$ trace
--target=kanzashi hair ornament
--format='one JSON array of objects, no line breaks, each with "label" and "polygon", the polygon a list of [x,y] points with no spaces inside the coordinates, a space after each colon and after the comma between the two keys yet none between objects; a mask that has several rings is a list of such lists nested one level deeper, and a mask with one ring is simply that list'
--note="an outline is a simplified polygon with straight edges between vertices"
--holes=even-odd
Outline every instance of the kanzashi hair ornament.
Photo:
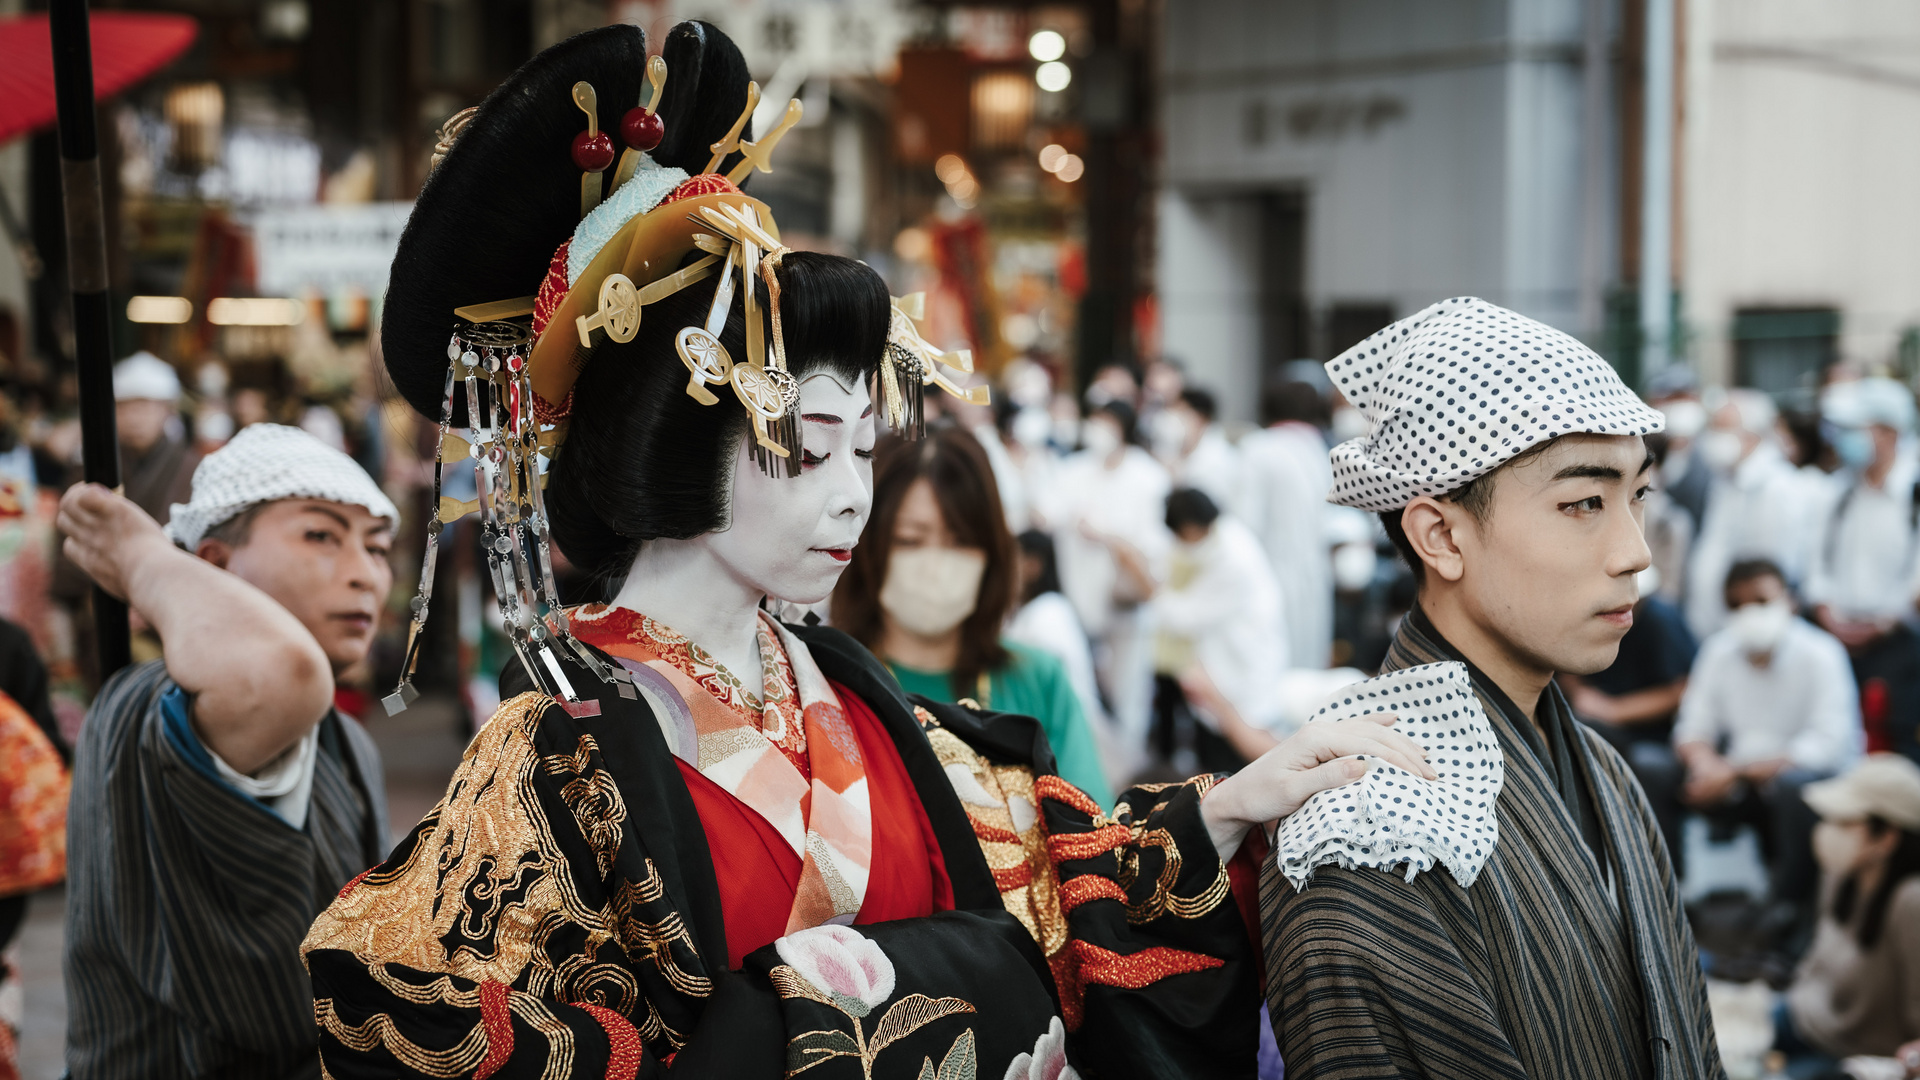
[{"label": "kanzashi hair ornament", "polygon": [[[784,342],[774,365],[768,366],[765,337],[752,280],[757,272],[770,282],[770,303],[778,296],[777,276],[767,278],[760,253],[784,251],[779,241],[763,229],[753,208],[726,205],[701,207],[698,215],[688,215],[691,222],[713,228],[719,236],[695,240],[703,251],[726,245],[728,266],[717,289],[705,327],[684,329],[675,341],[682,359],[692,374],[686,391],[705,405],[719,400],[701,385],[724,366],[737,399],[748,412],[755,433],[751,450],[756,461],[769,476],[799,476],[799,432],[793,412],[798,402],[798,384],[784,366]],[[746,353],[743,361],[731,361],[718,341],[718,331],[731,304],[732,274],[736,267],[740,273]],[[778,318],[776,305],[770,317]]]},{"label": "kanzashi hair ornament", "polygon": [[[592,253],[548,300],[546,293],[457,307],[441,402],[440,449],[435,461],[434,507],[403,675],[383,704],[396,713],[418,697],[413,685],[442,528],[477,513],[480,543],[506,635],[535,685],[576,717],[597,714],[597,700],[579,694],[557,657],[566,652],[628,699],[637,694],[629,673],[607,663],[573,637],[552,570],[552,536],[543,493],[548,463],[566,435],[575,379],[599,343],[635,341],[646,307],[712,276],[718,280],[705,320],[677,332],[675,346],[690,375],[685,391],[702,405],[720,403],[710,387],[729,386],[753,423],[752,455],[767,475],[793,477],[802,472],[798,382],[788,368],[780,275],[786,250],[764,205],[740,193],[737,184],[755,169],[770,171],[771,152],[804,112],[798,100],[789,102],[781,122],[756,141],[740,140],[761,97],[750,84],[745,107],[713,152],[706,174],[683,180],[660,201],[629,200],[636,207],[625,223],[599,224]],[[645,100],[621,120],[627,151],[609,189],[601,175],[613,162],[612,140],[599,130],[597,92],[585,79],[572,85],[571,102],[587,115],[587,129],[573,141],[573,162],[583,172],[579,195],[583,218],[599,204],[603,194],[635,179],[664,130],[658,111],[667,73],[664,60],[649,59]],[[925,344],[909,326],[890,332],[890,401],[911,389],[915,415],[926,381],[983,402],[984,389],[969,393],[927,374],[935,358],[956,361]],[[440,494],[444,464],[468,461],[475,469],[476,499],[460,501]],[[742,357],[735,358],[720,342],[738,290],[746,328]],[[436,149],[444,155],[471,120],[471,112],[450,120]],[[465,401],[466,436],[452,430],[456,403]],[[725,177],[713,173],[729,155],[743,158]],[[767,314],[761,315],[755,275],[767,286]],[[530,315],[544,320],[538,336],[526,324]],[[578,228],[563,249],[578,254]],[[545,333],[568,322],[572,332]],[[963,352],[957,364],[971,370]]]},{"label": "kanzashi hair ornament", "polygon": [[[606,665],[572,637],[552,572],[550,531],[541,490],[546,476],[540,460],[553,443],[532,410],[526,351],[531,336],[520,323],[500,321],[466,326],[449,338],[447,372],[433,482],[433,509],[400,684],[381,702],[390,715],[408,707],[419,695],[412,683],[427,618],[441,529],[470,513],[479,513],[481,550],[494,588],[503,630],[537,686],[576,715],[592,715],[598,704],[579,697],[553,652],[562,647],[627,698],[635,695],[629,675]],[[444,466],[456,460],[474,465],[477,498],[462,501],[441,495]],[[452,432],[454,406],[464,390],[470,439]]]},{"label": "kanzashi hair ornament", "polygon": [[611,138],[599,129],[597,95],[591,83],[583,80],[575,83],[572,88],[573,100],[587,116],[588,129],[575,137],[571,149],[573,163],[582,170],[580,215],[583,219],[601,202],[604,185],[601,174],[614,162],[615,154]]},{"label": "kanzashi hair ornament", "polygon": [[798,404],[799,394],[798,382],[788,369],[781,315],[781,287],[778,273],[785,255],[792,249],[779,245],[760,262],[760,273],[768,292],[768,310],[772,348],[766,375],[779,386],[783,405],[782,415],[770,422],[770,436],[788,452],[785,456],[788,477],[797,476],[801,470],[802,453]]},{"label": "kanzashi hair ornament", "polygon": [[802,119],[804,112],[802,102],[798,99],[791,99],[781,119],[772,130],[759,139],[751,142],[738,142],[737,147],[743,158],[727,175],[728,182],[739,184],[756,168],[763,172],[772,173],[771,155],[786,133]]},{"label": "kanzashi hair ornament", "polygon": [[724,137],[709,146],[712,154],[703,171],[706,175],[716,173],[719,167],[727,156],[740,150],[742,133],[758,105],[760,98],[760,88],[757,82],[749,81],[746,105]]},{"label": "kanzashi hair ornament", "polygon": [[970,350],[942,351],[925,340],[915,326],[924,316],[924,293],[892,298],[887,348],[881,360],[880,380],[889,427],[911,439],[924,435],[924,385],[935,385],[955,398],[977,405],[990,404],[990,389],[984,385],[965,388],[940,369],[945,366],[966,375],[974,372]]},{"label": "kanzashi hair ornament", "polygon": [[622,119],[621,134],[627,148],[622,152],[612,187],[616,191],[630,179],[639,167],[641,157],[657,148],[665,134],[664,120],[657,115],[668,73],[664,57],[656,55],[649,58],[646,74],[649,92],[645,101],[628,111]]}]

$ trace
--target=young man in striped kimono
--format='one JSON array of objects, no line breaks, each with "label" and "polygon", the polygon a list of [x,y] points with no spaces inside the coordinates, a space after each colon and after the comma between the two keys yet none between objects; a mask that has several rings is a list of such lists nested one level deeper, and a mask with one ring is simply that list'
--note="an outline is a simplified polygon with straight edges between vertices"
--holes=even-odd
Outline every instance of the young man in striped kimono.
[{"label": "young man in striped kimono", "polygon": [[1262,883],[1262,926],[1270,1010],[1290,1080],[1397,1077],[1554,1080],[1723,1077],[1697,954],[1655,815],[1625,763],[1602,739],[1576,721],[1553,679],[1556,672],[1587,674],[1608,668],[1631,621],[1638,573],[1651,561],[1640,521],[1651,461],[1641,436],[1660,430],[1661,418],[1621,384],[1606,363],[1568,335],[1472,297],[1443,301],[1380,332],[1327,364],[1338,387],[1373,423],[1369,434],[1334,449],[1334,502],[1377,512],[1420,583],[1418,601],[1402,623],[1384,666],[1390,670],[1450,660],[1464,663],[1504,760],[1495,847],[1467,888],[1439,869],[1413,875],[1337,863],[1318,866],[1299,890],[1271,866]]},{"label": "young man in striped kimono", "polygon": [[59,520],[69,558],[158,630],[165,656],[114,675],[93,704],[79,739],[72,790],[65,970],[69,1011],[67,1064],[74,1080],[319,1076],[318,1039],[298,944],[315,917],[348,881],[382,858],[388,847],[378,753],[357,723],[333,708],[334,678],[366,657],[392,576],[386,556],[399,515],[371,478],[350,459],[299,429],[256,424],[198,465],[189,503],[174,505],[165,531],[131,502],[97,485],[77,485],[63,498]]}]

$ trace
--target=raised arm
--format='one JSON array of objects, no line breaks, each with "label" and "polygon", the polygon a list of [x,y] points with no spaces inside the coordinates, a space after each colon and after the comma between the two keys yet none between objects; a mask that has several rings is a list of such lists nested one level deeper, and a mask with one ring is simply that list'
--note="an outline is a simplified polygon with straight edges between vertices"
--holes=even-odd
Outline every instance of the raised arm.
[{"label": "raised arm", "polygon": [[108,592],[129,602],[161,635],[169,676],[194,698],[193,719],[198,734],[211,751],[239,772],[251,773],[268,764],[302,738],[328,710],[335,685],[327,657],[306,627],[282,605],[239,577],[175,547],[151,518],[128,500],[94,483],[72,487],[61,501],[58,522],[67,556]]}]

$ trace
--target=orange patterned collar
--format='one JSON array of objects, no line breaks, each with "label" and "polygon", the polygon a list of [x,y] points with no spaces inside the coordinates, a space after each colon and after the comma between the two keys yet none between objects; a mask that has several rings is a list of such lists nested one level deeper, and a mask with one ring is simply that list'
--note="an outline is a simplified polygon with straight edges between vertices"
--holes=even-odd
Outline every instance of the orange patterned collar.
[{"label": "orange patterned collar", "polygon": [[756,695],[743,681],[698,644],[655,619],[629,609],[593,603],[574,610],[571,629],[581,641],[615,654],[629,654],[634,646],[675,667],[748,724],[758,728],[806,778],[811,776],[800,697],[790,658],[764,612],[760,616],[758,643],[764,671],[761,690]]},{"label": "orange patterned collar", "polygon": [[759,644],[766,674],[760,694],[754,694],[700,646],[645,615],[625,609],[596,605],[575,610],[570,625],[580,640],[603,650],[633,674],[673,753],[769,822],[803,861],[787,932],[834,922],[850,922],[861,909],[871,871],[872,821],[862,749],[834,688],[814,662],[807,645],[764,613],[759,614]]}]

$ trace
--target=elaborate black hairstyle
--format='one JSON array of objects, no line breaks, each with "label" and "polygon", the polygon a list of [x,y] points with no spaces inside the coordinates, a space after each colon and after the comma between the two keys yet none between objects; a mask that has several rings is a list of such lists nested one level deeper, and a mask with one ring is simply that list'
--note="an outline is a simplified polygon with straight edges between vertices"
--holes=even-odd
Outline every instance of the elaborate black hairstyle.
[{"label": "elaborate black hairstyle", "polygon": [[[638,102],[647,64],[645,35],[638,27],[622,24],[583,32],[536,55],[491,92],[430,174],[419,195],[393,260],[381,324],[382,353],[397,390],[422,414],[439,420],[447,359],[446,346],[456,307],[529,295],[539,288],[556,248],[571,236],[580,218],[580,171],[569,154],[573,138],[585,128],[585,117],[570,95],[574,82],[588,80],[596,89],[600,129],[618,137],[622,117]],[[697,174],[747,104],[747,64],[731,39],[709,23],[684,22],[669,32],[663,50],[669,73],[658,112],[665,123],[665,137],[651,155],[657,163]],[[740,160],[737,152],[719,166],[723,174]],[[456,423],[464,423],[464,401],[456,401]]]},{"label": "elaborate black hairstyle", "polygon": [[[647,60],[643,33],[622,24],[579,34],[537,55],[491,93],[430,175],[399,243],[381,324],[385,362],[397,388],[420,413],[439,420],[455,307],[525,296],[539,288],[558,245],[572,236],[580,217],[580,172],[570,156],[571,140],[586,126],[570,90],[581,79],[596,87],[600,128],[618,137],[621,118],[638,100]],[[593,349],[575,383],[567,436],[551,466],[546,500],[554,541],[575,565],[605,580],[623,575],[642,541],[662,537],[687,538],[727,526],[734,454],[746,429],[746,414],[724,386],[721,405],[700,405],[684,392],[689,376],[674,347],[678,330],[705,322],[713,286],[700,284],[646,305],[636,337],[623,344],[606,339]],[[860,262],[835,256],[789,251],[777,269],[787,367],[798,380],[823,366],[849,382],[865,382],[885,351],[891,310],[887,289],[877,274]],[[735,43],[709,24],[687,21],[669,33],[663,52],[669,71],[660,108],[667,134],[651,155],[658,164],[698,174],[747,104],[748,72]],[[720,341],[734,357],[745,357],[744,295],[737,290]],[[756,274],[758,309],[771,342],[768,289]],[[465,424],[463,395],[455,394],[455,425]],[[723,175],[740,157],[735,153],[719,166]]]}]

